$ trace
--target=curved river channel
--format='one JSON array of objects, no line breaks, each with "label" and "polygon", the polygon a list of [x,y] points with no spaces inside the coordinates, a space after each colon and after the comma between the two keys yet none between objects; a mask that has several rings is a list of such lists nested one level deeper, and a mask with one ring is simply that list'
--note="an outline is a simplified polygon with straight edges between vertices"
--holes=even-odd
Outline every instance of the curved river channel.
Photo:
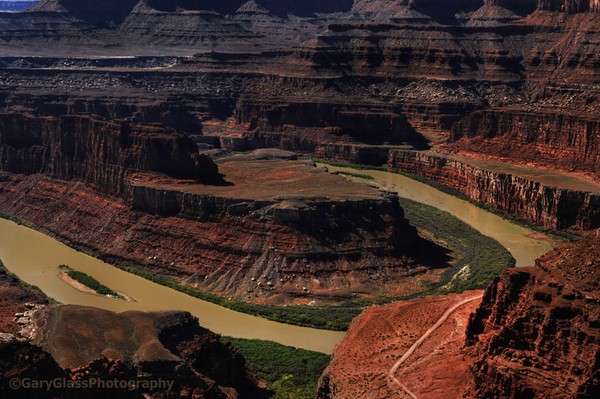
[{"label": "curved river channel", "polygon": [[[334,347],[343,337],[344,333],[288,325],[233,311],[205,301],[200,300],[126,272],[99,260],[77,251],[44,234],[0,218],[0,258],[7,268],[26,282],[37,286],[49,296],[62,303],[92,306],[118,312],[130,310],[151,311],[176,309],[188,311],[198,318],[202,326],[222,335],[243,338],[268,340],[295,347],[331,354]],[[441,192],[433,188],[400,175],[381,171],[363,171],[359,173],[371,175],[379,185],[398,192],[402,196],[448,211],[488,236],[495,238],[511,252],[517,261],[518,266],[533,264],[533,260],[552,249],[552,243],[544,237],[536,238],[531,230],[520,227],[464,201]],[[127,294],[136,301],[130,302],[117,300],[78,291],[61,279],[57,266],[61,264],[67,264],[92,276],[105,285],[116,291]],[[329,167],[331,171],[353,170],[337,167]]]}]

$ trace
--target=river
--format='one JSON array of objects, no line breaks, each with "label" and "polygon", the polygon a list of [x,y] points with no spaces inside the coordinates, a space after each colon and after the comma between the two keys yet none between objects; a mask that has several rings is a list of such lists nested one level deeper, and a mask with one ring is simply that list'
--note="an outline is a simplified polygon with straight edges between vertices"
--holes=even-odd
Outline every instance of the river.
[{"label": "river", "polygon": [[[8,269],[25,281],[38,287],[50,297],[62,303],[92,306],[118,312],[130,310],[150,311],[169,310],[186,310],[198,318],[201,325],[213,331],[226,336],[274,341],[286,345],[327,353],[331,353],[336,343],[342,339],[345,333],[289,325],[234,311],[190,296],[121,270],[102,261],[77,251],[50,237],[39,232],[4,219],[0,219],[0,258]],[[59,264],[65,264],[88,274],[115,291],[125,293],[137,302],[129,302],[78,291],[60,278],[58,268]]]},{"label": "river", "polygon": [[362,170],[358,171],[354,169],[326,165],[331,172],[341,172],[356,173],[371,176],[376,184],[383,188],[397,192],[399,196],[432,206],[450,213],[462,221],[470,225],[484,235],[494,238],[508,250],[516,260],[516,266],[528,266],[533,265],[535,260],[553,249],[555,242],[546,236],[511,222],[466,201],[445,193],[425,184],[396,173],[373,170]]},{"label": "river", "polygon": [[[36,285],[49,296],[62,303],[92,306],[118,312],[130,310],[151,311],[176,309],[188,311],[198,318],[201,325],[217,333],[233,337],[268,340],[295,347],[331,354],[334,347],[346,333],[321,330],[284,324],[237,312],[184,294],[123,271],[102,261],[77,251],[42,233],[0,218],[0,258],[8,269],[30,284]],[[510,251],[517,261],[518,266],[533,264],[533,260],[552,249],[553,243],[546,238],[539,238],[531,230],[518,226],[462,200],[453,197],[431,187],[400,175],[381,171],[361,171],[360,173],[372,176],[379,185],[398,192],[400,196],[415,200],[448,211],[486,235],[495,238]],[[61,279],[57,267],[61,264],[65,264],[90,275],[113,290],[124,293],[133,298],[134,302],[121,301],[78,291]],[[357,172],[351,169],[330,166],[329,170]]]}]

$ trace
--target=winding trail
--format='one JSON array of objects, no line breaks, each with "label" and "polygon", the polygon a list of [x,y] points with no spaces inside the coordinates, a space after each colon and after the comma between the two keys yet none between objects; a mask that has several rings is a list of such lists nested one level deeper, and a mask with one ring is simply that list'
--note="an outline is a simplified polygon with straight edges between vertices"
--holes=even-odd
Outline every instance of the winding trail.
[{"label": "winding trail", "polygon": [[402,383],[395,377],[399,367],[404,363],[425,340],[448,319],[448,317],[460,307],[468,303],[481,298],[484,295],[479,295],[474,297],[468,298],[454,305],[448,309],[446,311],[436,322],[433,326],[424,333],[402,356],[392,367],[389,372],[389,376],[391,380],[401,387],[404,392],[414,399],[418,399],[418,397],[413,393]]}]

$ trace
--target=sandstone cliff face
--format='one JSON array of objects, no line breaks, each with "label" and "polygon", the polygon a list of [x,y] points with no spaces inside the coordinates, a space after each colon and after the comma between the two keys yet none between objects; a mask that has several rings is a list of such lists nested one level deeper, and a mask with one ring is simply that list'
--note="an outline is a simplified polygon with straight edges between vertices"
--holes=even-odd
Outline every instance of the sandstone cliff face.
[{"label": "sandstone cliff face", "polygon": [[538,10],[571,13],[577,13],[584,12],[589,10],[594,11],[599,11],[599,4],[598,0],[538,0]]},{"label": "sandstone cliff face", "polygon": [[133,171],[148,171],[162,173],[175,177],[199,180],[209,180],[217,175],[217,167],[209,158],[199,155],[193,142],[183,136],[170,133],[153,127],[139,128],[123,123],[108,122],[87,117],[33,118],[19,115],[0,115],[0,169],[23,174],[44,173],[63,178],[85,180],[97,186],[101,191],[119,194],[124,192],[127,175]]},{"label": "sandstone cliff face", "polygon": [[563,168],[569,170],[590,172],[600,177],[600,120],[592,116],[512,110],[500,110],[477,111],[454,125],[451,141],[455,142],[452,147],[530,162],[535,162],[557,168]]},{"label": "sandstone cliff face", "polygon": [[372,144],[410,142],[415,141],[419,137],[413,137],[414,132],[404,116],[400,115],[392,109],[379,108],[376,104],[341,104],[333,102],[319,103],[312,101],[277,104],[277,99],[266,101],[258,99],[240,101],[235,113],[236,122],[249,125],[249,129],[258,129],[264,132],[282,132],[288,127],[309,128],[313,130],[324,130],[332,136],[344,136],[348,139],[364,143]]},{"label": "sandstone cliff face", "polygon": [[401,282],[409,275],[426,272],[427,268],[417,265],[414,260],[419,252],[419,239],[415,230],[404,217],[396,199],[342,201],[282,199],[267,201],[209,195],[202,196],[141,184],[133,189],[132,203],[99,194],[83,184],[48,179],[38,175],[24,178],[14,177],[1,183],[0,209],[28,220],[74,247],[98,253],[106,260],[117,263],[130,262],[182,280],[202,290],[249,300],[269,300],[286,303],[290,296],[306,296],[305,287],[315,299],[329,301],[331,296],[348,297],[358,290],[367,293],[381,291],[383,280],[389,285]]},{"label": "sandstone cliff face", "polygon": [[465,195],[471,199],[544,226],[554,228],[566,228],[570,226],[576,226],[583,229],[592,229],[600,226],[600,196],[588,193],[549,187],[537,182],[513,175],[484,170],[460,161],[416,152],[398,150],[391,151],[388,165],[391,170],[406,172],[432,179]]},{"label": "sandstone cliff face", "polygon": [[475,396],[479,398],[592,398],[600,393],[598,384],[600,351],[600,337],[598,332],[600,313],[599,283],[597,270],[600,253],[598,243],[589,241],[562,247],[536,261],[536,267],[509,269],[493,281],[486,291],[481,305],[471,317],[467,330],[467,339],[470,345],[474,345],[478,358],[475,364]]}]

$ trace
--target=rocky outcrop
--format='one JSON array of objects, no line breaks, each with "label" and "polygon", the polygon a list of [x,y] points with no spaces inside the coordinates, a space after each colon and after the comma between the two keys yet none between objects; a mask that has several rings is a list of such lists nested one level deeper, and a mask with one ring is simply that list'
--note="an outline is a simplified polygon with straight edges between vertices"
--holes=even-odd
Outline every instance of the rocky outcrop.
[{"label": "rocky outcrop", "polygon": [[123,21],[127,15],[131,12],[134,6],[139,0],[114,0],[92,1],[62,0],[41,0],[28,9],[28,13],[63,13],[71,15],[78,19],[95,25],[104,26],[108,26],[117,24]]},{"label": "rocky outcrop", "polygon": [[454,125],[451,140],[453,144],[449,147],[458,149],[514,159],[524,162],[531,162],[578,172],[588,172],[600,177],[600,120],[592,115],[580,115],[553,113],[545,113],[511,109],[476,111]]},{"label": "rocky outcrop", "polygon": [[[221,344],[218,336],[198,325],[198,320],[188,313],[178,312],[145,313],[132,311],[120,314],[88,307],[58,305],[35,311],[34,318],[36,334],[32,342],[19,340],[7,334],[0,334],[0,392],[15,398],[35,397],[70,398],[94,398],[110,396],[115,398],[148,397],[163,397],[175,394],[179,397],[206,399],[221,398],[265,398],[267,392],[257,387],[255,380],[247,374],[243,357],[234,348]],[[57,380],[49,389],[26,385],[40,381],[50,381]],[[13,377],[24,383],[21,387],[14,386]]]},{"label": "rocky outcrop", "polygon": [[378,109],[375,104],[344,104],[337,102],[317,103],[313,101],[277,104],[277,99],[258,102],[260,99],[241,101],[234,115],[238,124],[248,125],[250,130],[256,129],[269,132],[281,132],[292,127],[297,127],[299,131],[303,129],[324,130],[327,135],[347,137],[359,142],[373,144],[410,142],[418,140],[413,129],[407,122],[405,117],[399,114],[392,109]]},{"label": "rocky outcrop", "polygon": [[390,170],[409,173],[434,180],[464,195],[470,199],[520,217],[534,223],[548,227],[561,229],[573,226],[584,229],[600,228],[600,196],[595,194],[551,187],[529,179],[505,173],[492,172],[455,159],[410,151],[395,150],[391,151],[388,166]]},{"label": "rocky outcrop", "polygon": [[[202,290],[249,300],[288,302],[290,298],[310,296],[318,300],[329,301],[333,298],[350,297],[357,291],[370,295],[383,289],[382,280],[386,281],[386,287],[407,281],[407,275],[426,273],[429,268],[418,264],[420,241],[415,230],[404,217],[395,196],[384,197],[372,188],[361,186],[360,198],[323,198],[323,194],[311,199],[296,195],[284,195],[274,176],[293,177],[294,169],[272,168],[267,160],[263,172],[265,180],[274,182],[273,197],[252,198],[234,191],[241,184],[238,179],[235,186],[216,186],[210,190],[230,192],[228,196],[196,193],[190,188],[139,181],[134,183],[132,203],[102,195],[81,183],[52,180],[42,176],[12,177],[1,183],[0,209],[28,220],[74,247],[95,253],[106,260],[119,264],[134,263],[147,269],[175,277]],[[343,178],[323,173],[322,177],[316,176],[310,185],[327,184],[332,178],[337,179],[338,190],[343,189]],[[228,180],[233,178],[228,170],[248,171],[251,175],[257,174],[247,166],[221,166]],[[257,193],[262,193],[264,189],[258,186]]]},{"label": "rocky outcrop", "polygon": [[[341,399],[363,397],[384,398],[410,396],[445,399],[450,398],[538,399],[547,398],[590,398],[598,395],[600,340],[599,326],[600,312],[599,276],[596,269],[600,258],[600,246],[596,239],[564,245],[536,261],[536,266],[507,269],[488,286],[480,300],[481,291],[405,301],[368,309],[353,321],[347,335],[334,351],[331,362],[319,381],[318,399]],[[445,321],[438,323],[442,314],[454,308]]]},{"label": "rocky outcrop", "polygon": [[599,392],[598,380],[599,376],[600,343],[599,326],[600,307],[598,263],[600,259],[600,247],[597,242],[589,241],[565,246],[539,259],[534,267],[510,269],[494,280],[487,289],[480,307],[471,317],[467,330],[467,341],[476,351],[474,395],[479,398],[551,398],[596,397]]},{"label": "rocky outcrop", "polygon": [[[52,357],[52,356],[38,347],[27,342],[19,341],[15,336],[10,334],[0,333],[0,393],[4,397],[9,397],[17,399],[24,399],[33,395],[32,389],[13,389],[19,385],[11,385],[11,381],[15,379],[27,383],[27,381],[50,381],[56,379],[62,379],[67,377],[67,372],[60,367]],[[61,392],[51,387],[48,389],[38,389],[35,396],[44,399],[48,399],[60,397],[62,399]]]},{"label": "rocky outcrop", "polygon": [[19,333],[22,327],[15,315],[22,316],[37,304],[44,304],[49,301],[42,293],[31,288],[24,286],[18,278],[9,272],[0,260],[0,332],[15,334]]},{"label": "rocky outcrop", "polygon": [[28,174],[39,173],[46,173],[60,178],[84,180],[95,185],[100,191],[118,194],[124,194],[128,173],[144,171],[162,173],[178,178],[208,181],[217,177],[217,167],[208,157],[198,154],[195,144],[188,138],[154,127],[133,127],[126,123],[110,122],[83,116],[52,118],[32,118],[21,115],[0,115],[0,168],[5,171]]},{"label": "rocky outcrop", "polygon": [[558,12],[562,12],[571,14],[589,11],[600,11],[598,0],[538,0],[538,10]]}]

